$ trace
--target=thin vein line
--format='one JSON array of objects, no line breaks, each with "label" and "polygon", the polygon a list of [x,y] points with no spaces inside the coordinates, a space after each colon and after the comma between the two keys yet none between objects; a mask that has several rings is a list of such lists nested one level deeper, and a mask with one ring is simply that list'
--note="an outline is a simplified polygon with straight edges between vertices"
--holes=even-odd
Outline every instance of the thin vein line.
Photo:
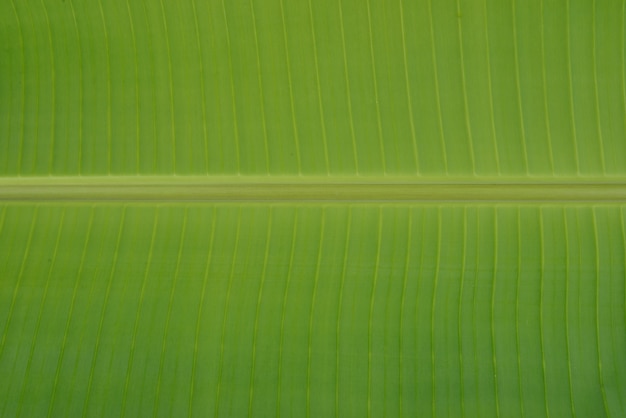
[{"label": "thin vein line", "polygon": [[37,343],[43,313],[45,304],[48,294],[52,273],[56,265],[59,244],[64,224],[66,208],[64,207],[61,214],[50,265],[46,278],[42,297],[38,312],[34,334],[31,344],[28,357],[26,368],[23,374],[24,378],[21,387],[18,403],[18,408],[16,413],[16,417],[21,416],[22,407],[24,406],[24,398],[28,381],[33,382],[29,378],[30,372],[32,365],[32,361]]},{"label": "thin vein line", "polygon": [[[578,152],[578,142],[577,138],[575,117],[573,85],[572,71],[570,31],[570,1],[567,0],[566,5],[566,35],[567,45],[566,49],[567,53],[567,63],[569,87],[570,107],[570,114],[572,125],[572,136],[574,148],[575,165],[576,169],[576,174],[580,176],[580,162]],[[542,23],[543,21],[543,6],[542,8]]]},{"label": "thin vein line", "polygon": [[297,126],[295,112],[291,71],[291,65],[289,55],[288,39],[286,25],[283,2],[283,0],[280,0],[280,7],[283,31],[283,39],[285,47],[285,53],[288,81],[292,121],[292,123],[294,134],[294,138],[298,170],[298,174],[302,174],[302,166],[298,131]]},{"label": "thin vein line", "polygon": [[228,22],[225,5],[225,0],[221,0],[221,4],[226,32],[226,40],[228,55],[228,65],[230,77],[229,76],[232,101],[233,121],[236,161],[237,173],[241,173],[240,150],[240,142],[237,117],[234,81],[233,74],[232,51],[229,28],[228,27]]},{"label": "thin vein line", "polygon": [[476,168],[473,138],[470,119],[467,92],[467,88],[464,53],[463,38],[462,34],[463,32],[462,28],[461,9],[461,0],[457,0],[457,23],[459,46],[459,52],[461,63],[461,71],[462,85],[464,108],[466,131],[467,131],[469,146],[469,154],[472,167],[472,174],[476,176]]},{"label": "thin vein line", "polygon": [[495,327],[495,309],[496,289],[498,265],[498,242],[500,242],[498,238],[498,208],[494,206],[494,235],[493,239],[494,247],[494,255],[492,279],[491,310],[491,334],[492,358],[494,373],[494,390],[495,398],[496,416],[500,417],[500,409],[498,385],[498,375],[496,346]]},{"label": "thin vein line", "polygon": [[75,30],[78,46],[77,51],[79,64],[78,71],[79,106],[78,111],[79,116],[78,137],[78,176],[82,175],[83,144],[83,116],[84,98],[83,67],[82,44],[75,12],[72,0],[69,0],[69,4],[72,16],[73,24]]},{"label": "thin vein line", "polygon": [[355,165],[355,175],[359,173],[356,139],[355,135],[351,96],[349,79],[345,35],[343,14],[342,7],[342,0],[338,0],[340,24],[343,57],[344,69],[344,73],[346,84],[346,94],[348,105],[349,123],[352,141],[353,154]]},{"label": "thin vein line", "polygon": [[267,126],[265,106],[265,100],[263,88],[262,76],[259,47],[258,36],[256,24],[256,18],[254,8],[254,0],[250,0],[250,4],[252,19],[252,25],[254,37],[257,71],[257,79],[260,95],[260,101],[259,101],[262,119],[263,140],[265,160],[266,169],[268,176],[270,173],[270,165],[269,148],[267,130]]},{"label": "thin vein line", "polygon": [[593,0],[592,5],[592,55],[593,67],[592,65],[593,73],[594,89],[595,109],[597,124],[597,131],[599,143],[600,158],[601,162],[602,173],[606,175],[605,146],[602,130],[600,106],[597,77],[597,49],[596,45],[597,41],[596,18],[596,1]]},{"label": "thin vein line", "polygon": [[403,416],[403,375],[404,366],[403,365],[403,359],[404,357],[402,352],[403,342],[403,334],[404,310],[406,298],[406,291],[408,279],[412,239],[412,211],[409,206],[408,211],[407,240],[406,247],[406,254],[404,264],[404,271],[400,306],[399,329],[398,338],[399,336],[399,366],[398,375],[399,377],[398,382],[399,404],[399,416]]},{"label": "thin vein line", "polygon": [[[6,139],[4,149],[4,161],[0,167],[0,171],[5,175],[9,174],[8,166],[9,162],[10,146],[12,139],[12,122],[14,118],[12,115],[13,105],[12,107],[13,99],[13,85],[15,84],[8,81],[7,96],[4,103],[8,105],[5,112],[6,116]],[[13,71],[14,55],[9,53],[8,62],[8,66],[12,72]],[[21,72],[24,76],[24,68],[22,65]],[[18,23],[18,29],[21,29]],[[23,50],[20,51],[23,55]],[[21,44],[19,48],[22,48]]]},{"label": "thin vein line", "polygon": [[23,278],[26,261],[29,255],[31,247],[32,239],[35,228],[36,221],[38,216],[39,204],[35,208],[31,222],[25,249],[20,268],[14,288],[8,315],[5,324],[2,335],[2,339],[0,342],[0,360],[4,353],[4,349],[9,326],[11,322],[20,285]]},{"label": "thin vein line", "polygon": [[47,28],[48,42],[50,50],[50,55],[51,69],[50,73],[51,81],[51,94],[52,98],[51,111],[50,144],[50,152],[48,164],[48,173],[52,174],[55,139],[56,106],[57,96],[55,92],[56,88],[56,78],[54,54],[54,46],[52,40],[51,28],[47,8],[44,1],[41,0],[41,4],[43,10]]},{"label": "thin vein line", "polygon": [[484,8],[485,22],[484,26],[485,34],[485,41],[487,48],[486,56],[487,66],[488,90],[489,95],[490,121],[493,142],[496,167],[496,174],[501,174],[497,135],[495,124],[495,114],[493,92],[493,82],[491,72],[491,61],[489,47],[490,43],[489,40],[488,17],[487,0],[483,2]]},{"label": "thin vein line", "polygon": [[130,379],[132,372],[136,340],[137,333],[139,326],[146,286],[152,262],[153,252],[159,216],[159,207],[157,206],[155,210],[154,221],[151,236],[148,254],[148,258],[145,265],[145,270],[141,286],[139,301],[134,323],[130,351],[125,379],[124,387],[121,410],[121,417],[125,417]]},{"label": "thin vein line", "polygon": [[521,211],[518,206],[516,213],[516,223],[517,245],[518,249],[517,254],[516,283],[515,310],[515,322],[516,344],[516,349],[518,380],[518,384],[521,416],[525,417],[524,402],[524,394],[522,380],[521,350],[519,326],[519,310],[520,300],[521,280],[522,258],[522,238],[521,215]]},{"label": "thin vein line", "polygon": [[438,287],[440,272],[441,250],[442,230],[441,207],[437,207],[437,251],[435,259],[435,269],[431,309],[431,338],[430,342],[431,348],[431,363],[432,367],[431,371],[432,385],[432,415],[437,417],[436,404],[436,393],[437,389],[436,380],[435,344],[435,316],[437,299],[436,298]]},{"label": "thin vein line", "polygon": [[[391,312],[397,305],[390,303],[392,291],[394,287],[395,282],[392,278],[392,274],[395,272],[393,266],[387,270],[387,287],[384,299],[385,312],[384,319],[387,324],[392,323]],[[394,333],[389,327],[385,327],[383,334],[383,342],[382,346],[383,350],[383,369],[388,371],[391,367],[388,364],[388,359],[393,356],[395,358],[396,353],[392,353],[389,347],[391,337]],[[398,250],[397,238],[398,234],[399,214],[394,212],[393,217],[393,223],[390,229],[392,232],[392,238],[386,241],[391,243],[390,248],[390,253],[387,259],[394,260]],[[390,383],[394,380],[388,378],[386,372],[383,377],[383,383],[382,388],[378,386],[383,395],[382,406],[386,412],[390,407],[388,402],[390,390],[389,389]],[[396,393],[392,392],[392,399],[396,398]],[[385,206],[381,206],[380,209],[383,210]]]},{"label": "thin vein line", "polygon": [[547,383],[546,366],[544,334],[544,291],[545,267],[545,241],[543,212],[543,208],[539,206],[538,211],[540,227],[540,258],[541,274],[539,278],[540,284],[539,317],[540,349],[541,353],[542,369],[544,400],[545,405],[546,417],[550,416],[549,408],[548,404]]},{"label": "thin vein line", "polygon": [[[2,214],[0,217],[0,236],[2,236],[2,234],[4,231],[5,221],[6,217],[7,207],[8,206],[4,205],[2,207]],[[8,247],[11,248],[12,246]]]},{"label": "thin vein line", "polygon": [[520,72],[517,31],[516,16],[516,5],[515,0],[512,0],[512,24],[515,67],[515,71],[517,94],[517,101],[520,120],[520,125],[522,137],[522,159],[527,176],[529,173],[528,161],[527,140],[525,126],[521,91]]},{"label": "thin vein line", "polygon": [[200,71],[201,106],[202,116],[202,121],[204,144],[204,151],[206,174],[210,174],[209,163],[208,140],[206,110],[205,74],[204,69],[202,46],[200,39],[199,27],[196,4],[195,0],[191,0],[196,38],[196,45],[198,52],[198,60]]},{"label": "thin vein line", "polygon": [[[620,227],[622,238],[622,242],[624,254],[624,274],[626,274],[626,228],[624,224],[624,215],[623,208],[624,207],[620,208]],[[624,294],[624,322],[626,325],[626,287],[625,285]]]},{"label": "thin vein line", "polygon": [[541,19],[540,30],[541,44],[542,66],[542,72],[543,102],[546,128],[548,151],[552,174],[555,173],[553,148],[552,143],[552,138],[550,120],[550,115],[548,103],[548,92],[547,73],[546,64],[545,41],[545,27],[544,20],[543,1],[541,4]]},{"label": "thin vein line", "polygon": [[286,307],[291,279],[293,271],[293,263],[295,252],[295,245],[297,236],[298,216],[298,211],[296,210],[294,218],[294,222],[290,253],[288,270],[281,308],[280,336],[279,345],[277,379],[277,395],[276,416],[281,416],[281,395],[282,373],[283,354],[284,336],[284,328]]},{"label": "thin vein line", "polygon": [[480,385],[479,372],[477,369],[479,366],[477,354],[478,353],[477,344],[478,341],[476,315],[476,302],[477,298],[476,295],[478,287],[479,270],[481,241],[480,240],[480,233],[481,229],[480,224],[480,209],[477,207],[476,214],[476,242],[475,246],[476,250],[476,260],[474,270],[474,283],[472,295],[472,321],[473,337],[472,341],[474,357],[473,359],[475,372],[474,371],[476,394],[477,398],[476,401],[479,411],[480,409],[481,399],[479,395],[480,393]]},{"label": "thin vein line", "polygon": [[56,398],[56,390],[57,392],[59,378],[63,363],[67,339],[72,321],[76,298],[84,267],[85,260],[87,252],[87,247],[91,237],[94,215],[94,208],[90,206],[90,215],[87,227],[87,231],[79,265],[77,272],[71,299],[70,306],[65,327],[59,355],[55,372],[53,387],[50,403],[48,408],[47,417],[51,417]]},{"label": "thin vein line", "polygon": [[600,279],[601,281],[600,270],[601,266],[600,259],[600,242],[598,238],[598,232],[596,214],[596,207],[592,207],[592,224],[594,236],[595,258],[596,269],[595,274],[596,283],[595,296],[595,313],[596,319],[595,323],[596,333],[596,348],[598,356],[598,366],[599,384],[603,402],[604,411],[606,416],[611,416],[607,397],[604,380],[602,366],[602,356],[600,348]]},{"label": "thin vein line", "polygon": [[[40,117],[40,90],[41,85],[40,68],[39,61],[40,63],[40,57],[39,50],[36,48],[37,65],[35,65],[36,84],[35,91],[35,116],[33,120],[37,122],[34,123],[34,130],[33,143],[31,147],[34,151],[33,154],[32,171],[36,173],[37,167],[37,163],[39,144],[39,131],[40,125],[39,121]],[[31,8],[24,3],[27,8],[33,33],[36,33],[34,21],[32,14]],[[19,177],[23,174],[20,167]],[[21,159],[18,166],[21,167]],[[22,143],[20,147],[24,147]]]},{"label": "thin vein line", "polygon": [[[611,354],[614,366],[616,358],[615,335],[614,329],[615,330],[619,328],[615,325],[614,303],[609,303],[609,312],[610,318],[609,323],[611,339]],[[613,250],[614,246],[613,239],[611,239],[611,229],[605,227],[605,231],[609,236],[608,244],[609,250],[607,251],[609,260],[608,265],[608,287],[611,288],[611,282],[613,282],[613,275],[614,263]],[[616,379],[615,385],[618,393],[625,393],[621,388],[622,379]],[[618,397],[618,402],[622,411],[626,411],[624,408],[624,401],[623,397]],[[612,215],[613,210],[605,208],[606,218],[611,219],[608,215]],[[620,334],[620,336],[624,334]]]},{"label": "thin vein line", "polygon": [[311,405],[310,400],[311,376],[312,341],[313,329],[313,322],[317,292],[322,256],[322,251],[324,239],[326,216],[326,209],[324,206],[322,210],[318,251],[316,262],[316,266],[311,303],[311,307],[309,315],[308,339],[307,372],[306,401],[306,414],[307,418],[310,418],[310,409]]},{"label": "thin vein line", "polygon": [[565,306],[564,310],[566,342],[566,359],[568,367],[568,385],[571,411],[574,418],[576,414],[574,403],[573,385],[570,349],[569,312],[569,294],[570,296],[569,284],[571,276],[570,271],[570,262],[569,229],[567,219],[567,213],[566,208],[563,208],[563,215],[565,235],[565,251],[566,255],[565,268]]},{"label": "thin vein line", "polygon": [[458,319],[457,317],[458,325],[457,329],[458,337],[459,365],[460,402],[461,404],[461,417],[465,417],[466,414],[465,409],[465,389],[464,384],[465,378],[464,373],[463,350],[462,325],[463,313],[462,309],[463,301],[463,294],[465,281],[466,259],[467,248],[468,244],[467,239],[468,234],[467,231],[467,207],[463,206],[463,229],[462,244],[463,248],[462,255],[460,281],[459,290]]},{"label": "thin vein line", "polygon": [[271,244],[271,238],[273,215],[273,206],[269,206],[268,223],[266,234],[265,251],[264,250],[263,266],[261,276],[255,311],[254,329],[253,334],[252,351],[251,368],[249,388],[248,415],[249,417],[253,417],[252,410],[254,395],[254,383],[256,368],[257,340],[260,308],[263,294],[263,290],[266,278],[267,269],[269,256],[269,252]]},{"label": "thin vein line", "polygon": [[[626,1],[622,1],[621,38],[621,64],[622,86],[622,98],[623,112],[626,113],[626,51],[626,18],[625,20],[626,12]],[[626,118],[622,118],[624,125],[624,130],[626,134]]]},{"label": "thin vein line", "polygon": [[[622,241],[622,251],[626,252],[626,247],[624,247],[626,244],[626,230],[624,226],[623,207],[618,208],[618,213],[620,225],[620,229]],[[624,321],[626,324],[626,290],[625,288],[624,299]],[[622,268],[623,266],[626,272],[626,256],[623,260]],[[620,405],[624,412],[624,407],[622,398],[620,396]]]},{"label": "thin vein line", "polygon": [[131,37],[134,54],[135,95],[135,125],[136,135],[135,142],[136,152],[135,169],[137,174],[140,174],[140,114],[139,85],[138,62],[139,62],[134,25],[130,6],[130,2],[126,2],[131,33]]},{"label": "thin vein line", "polygon": [[383,218],[382,207],[378,207],[378,212],[377,250],[374,268],[374,276],[371,290],[369,311],[368,326],[368,365],[367,369],[368,383],[367,408],[367,416],[371,418],[372,379],[372,355],[373,347],[372,343],[373,325],[373,315],[375,299],[375,295],[378,279],[380,267],[380,257],[382,244],[383,222]]},{"label": "thin vein line", "polygon": [[[416,349],[419,343],[419,333],[420,327],[418,326],[420,317],[419,315],[420,301],[419,303],[420,292],[423,280],[424,255],[426,222],[427,214],[427,208],[421,208],[422,216],[420,228],[421,239],[420,243],[419,268],[417,276],[417,281],[416,294],[414,299],[416,303],[415,306],[415,318],[414,318],[416,341]],[[416,363],[415,386],[415,394],[414,399],[419,399],[419,384],[422,379],[419,378],[420,370],[420,365]],[[416,408],[420,407],[416,400]]]},{"label": "thin vein line", "polygon": [[340,372],[339,364],[340,362],[340,328],[343,299],[343,293],[348,261],[348,252],[349,248],[352,219],[352,207],[348,205],[348,212],[346,224],[346,237],[343,257],[342,270],[340,281],[340,286],[338,298],[338,303],[335,338],[336,346],[336,364],[335,397],[335,416],[337,417],[341,416],[339,413],[339,406],[340,392],[339,388]]},{"label": "thin vein line", "polygon": [[167,55],[169,82],[169,90],[170,118],[172,141],[172,157],[173,173],[176,173],[177,169],[176,158],[176,135],[174,105],[174,94],[173,77],[170,39],[165,10],[163,4],[163,0],[159,0],[160,2],[162,18],[165,34],[165,40]]},{"label": "thin vein line", "polygon": [[438,70],[435,41],[435,36],[432,9],[432,0],[428,0],[428,11],[431,47],[431,57],[433,65],[434,84],[437,110],[437,119],[440,135],[442,155],[444,166],[444,173],[448,175],[448,169],[447,154],[445,142],[445,137],[443,125],[443,120],[441,104]]},{"label": "thin vein line", "polygon": [[[117,383],[116,377],[115,378],[116,373],[114,372],[115,368],[113,367],[115,355],[114,356],[115,349],[111,349],[113,350],[109,351],[112,355],[108,356],[108,361],[105,366],[104,360],[100,360],[101,367],[108,372],[106,372],[106,381],[103,377],[102,381],[103,386],[108,387],[112,387],[112,380]],[[119,339],[120,333],[114,333],[110,340],[110,346],[117,347],[119,343]],[[128,283],[128,281],[124,281],[120,291],[121,295],[125,295]],[[100,407],[102,411],[105,408]]]},{"label": "thin vein line", "polygon": [[206,293],[206,286],[208,279],[213,254],[216,225],[216,208],[214,205],[211,218],[211,230],[209,248],[207,256],[207,261],[203,278],[202,288],[200,296],[200,301],[196,321],[196,325],[194,341],[194,348],[190,382],[190,391],[188,411],[188,417],[193,417],[193,403],[196,371],[197,367],[197,359],[202,312]]},{"label": "thin vein line", "polygon": [[[106,240],[100,239],[97,251],[97,256],[94,265],[94,271],[91,276],[91,284],[87,298],[87,304],[91,306],[95,287],[98,280],[95,279],[106,264],[102,260],[102,255]],[[76,375],[79,370],[79,364],[80,356],[74,356],[73,371],[71,381],[69,384],[70,387],[75,386],[76,379]],[[95,223],[100,226],[102,231],[107,231],[111,230],[109,225],[111,216],[105,214],[102,220]],[[80,352],[84,346],[85,333],[81,332],[77,346],[78,348],[78,352]],[[72,404],[74,392],[70,392],[68,399],[67,404]],[[95,209],[95,205],[90,208],[93,212]]]},{"label": "thin vein line", "polygon": [[381,115],[380,110],[378,88],[377,78],[373,40],[373,34],[371,22],[370,0],[366,0],[366,5],[368,21],[368,29],[371,64],[372,69],[374,90],[376,114],[377,116],[377,128],[379,140],[379,146],[381,157],[381,163],[383,172],[383,176],[387,172],[384,145],[384,139],[382,129]]},{"label": "thin vein line", "polygon": [[160,393],[163,371],[167,341],[167,337],[169,329],[176,287],[180,274],[180,268],[188,220],[188,207],[185,207],[183,218],[183,223],[179,240],[180,240],[174,275],[172,281],[172,287],[171,287],[163,335],[161,350],[156,389],[155,399],[153,407],[153,416],[157,416],[160,396]]},{"label": "thin vein line", "polygon": [[98,0],[98,5],[100,13],[103,30],[105,46],[107,82],[107,110],[106,114],[107,126],[107,174],[111,174],[112,154],[112,108],[111,85],[111,70],[110,53],[108,33],[101,0]]},{"label": "thin vein line", "polygon": [[149,19],[145,2],[141,1],[146,22],[146,29],[148,41],[148,48],[151,64],[152,92],[152,99],[153,116],[152,120],[153,124],[153,136],[154,146],[153,165],[152,170],[156,172],[157,166],[158,149],[157,130],[157,101],[156,96],[157,86],[155,70],[156,65],[154,53],[153,37]]},{"label": "thin vein line", "polygon": [[[106,353],[112,353],[99,361],[99,366],[102,371],[103,369],[102,376],[97,380],[100,384],[95,387],[111,387],[112,377],[115,378],[113,363],[115,350],[105,350]],[[126,294],[126,288],[127,290],[129,280],[122,280],[119,287],[118,294],[118,300],[125,300]],[[110,334],[109,333],[108,344],[109,347],[118,347],[120,332],[115,332]],[[115,324],[116,319],[119,321],[123,316],[110,313],[111,317],[112,317],[111,322]],[[96,406],[91,408],[95,409],[99,407],[101,411],[105,409],[99,404],[98,399],[102,399],[100,396],[96,395]],[[132,240],[134,237],[133,232],[131,228],[129,228],[132,232],[129,233],[127,240]],[[106,361],[106,357],[108,357],[108,361]],[[115,330],[115,325],[112,326]]]},{"label": "thin vein line", "polygon": [[404,20],[404,15],[403,0],[399,0],[400,12],[400,25],[402,37],[402,44],[403,58],[405,81],[407,96],[407,102],[409,114],[409,121],[410,125],[414,159],[415,163],[415,174],[420,174],[416,134],[415,129],[414,116],[411,95],[411,89],[409,77],[406,41],[406,34]]},{"label": "thin vein line", "polygon": [[[115,355],[110,355],[107,363],[104,369],[107,371],[106,376],[106,380],[102,380],[102,384],[106,387],[111,387],[112,377],[116,383],[117,381],[115,375],[117,374],[113,371],[117,368],[113,367]],[[128,287],[130,280],[122,280],[121,285],[118,291],[122,299],[126,296]],[[110,346],[117,347],[119,343],[121,333],[117,332],[117,333],[113,332],[110,341]],[[134,238],[134,234],[130,233],[128,238]],[[105,361],[100,361],[101,368]],[[116,350],[114,349],[108,352],[113,352]]]},{"label": "thin vein line", "polygon": [[320,120],[322,131],[322,141],[323,145],[325,166],[327,175],[330,175],[330,166],[328,150],[327,131],[325,123],[325,118],[322,99],[321,87],[318,57],[317,45],[313,12],[312,7],[312,0],[308,0],[309,13],[310,19],[314,57],[317,91],[317,95],[320,114]]},{"label": "thin vein line", "polygon": [[[66,156],[69,155],[69,149],[75,149],[75,145],[72,145],[72,138],[74,135],[74,130],[69,128],[72,124],[71,123],[72,113],[69,106],[65,106],[64,119],[66,128],[64,137],[65,143],[64,151]],[[66,57],[70,55],[70,35],[65,31],[63,38],[63,51]],[[68,166],[74,161],[69,161],[66,157],[66,160],[61,169],[67,172],[72,169]],[[64,60],[65,64],[66,64],[65,69],[69,71],[72,66],[70,60]]]},{"label": "thin vein line", "polygon": [[228,277],[227,290],[224,308],[220,341],[220,349],[217,384],[215,402],[215,417],[219,417],[220,396],[222,379],[224,356],[224,346],[226,330],[226,326],[228,317],[228,308],[229,308],[232,285],[236,263],[237,254],[239,247],[241,223],[241,207],[239,207],[238,211],[236,233],[230,272]]},{"label": "thin vein line", "polygon": [[[2,234],[5,233],[5,222],[6,218],[7,206],[3,204],[2,209],[2,214],[0,217],[0,237],[2,237]],[[15,236],[18,235],[14,233],[9,240],[9,244],[8,248],[13,248],[14,240],[15,242]],[[7,257],[6,257],[3,269],[4,269],[5,272],[7,269],[7,264],[9,263],[10,257],[10,253],[6,252]]]},{"label": "thin vein line", "polygon": [[[24,135],[26,122],[25,115],[26,91],[26,75],[25,52],[23,36],[23,27],[13,0],[11,0],[11,4],[17,23],[19,30],[18,32],[19,36],[19,44],[21,55],[22,70],[21,72],[22,76],[21,78],[22,88],[21,115],[19,147],[19,151],[17,159],[17,175],[21,176],[21,165],[23,157],[24,139]],[[8,160],[9,155],[8,151],[6,155]],[[7,147],[9,143],[7,140]]]},{"label": "thin vein line", "polygon": [[127,206],[123,206],[121,217],[118,230],[111,268],[104,300],[102,305],[100,318],[96,336],[96,340],[90,370],[86,394],[82,410],[82,415],[83,417],[87,416],[88,407],[96,364],[105,315],[107,310],[109,297],[112,283],[114,279],[114,274],[116,269],[119,251],[119,247],[121,240],[125,220],[126,210]]},{"label": "thin vein line", "polygon": [[[224,148],[222,118],[218,116],[215,121],[215,125],[212,131],[215,138],[221,138],[213,144],[219,149],[214,153],[219,154],[220,158],[219,162],[213,170],[217,172],[225,172],[224,167]],[[210,64],[218,61],[217,57],[216,38],[214,29],[214,25],[210,19],[206,21],[209,33],[209,50],[211,53],[209,59]],[[221,94],[219,94],[220,82],[219,77],[210,77],[213,83],[209,90],[216,93],[212,95],[217,107],[216,115],[223,115],[224,113],[222,106]],[[210,172],[208,164],[207,166],[207,175]]]},{"label": "thin vein line", "polygon": [[[576,298],[576,311],[577,332],[578,336],[583,335],[583,331],[581,329],[581,313],[585,312],[582,306],[581,301],[582,288],[583,280],[583,275],[579,273],[582,272],[583,266],[583,247],[581,237],[581,229],[579,212],[582,210],[579,208],[575,208],[574,211],[576,227],[575,230],[576,236],[576,240],[578,244],[577,264],[578,274]],[[579,339],[580,342],[580,336]]]}]

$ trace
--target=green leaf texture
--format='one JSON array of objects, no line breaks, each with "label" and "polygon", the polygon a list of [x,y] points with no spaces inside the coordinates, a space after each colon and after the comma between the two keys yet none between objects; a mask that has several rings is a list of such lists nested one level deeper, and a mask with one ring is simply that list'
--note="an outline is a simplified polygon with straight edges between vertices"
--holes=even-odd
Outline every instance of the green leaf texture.
[{"label": "green leaf texture", "polygon": [[109,204],[4,204],[1,215],[2,317],[6,318],[2,338],[3,416],[39,416],[48,411],[52,416],[184,414],[212,415],[417,416],[426,411],[439,416],[545,416],[622,414],[625,366],[624,210],[613,206],[511,205],[355,205]]},{"label": "green leaf texture", "polygon": [[104,416],[489,417],[626,417],[626,0],[0,0],[0,417]]},{"label": "green leaf texture", "polygon": [[367,0],[194,0],[98,0],[3,0],[0,4],[2,93],[0,173],[7,175],[203,174],[311,174],[534,175],[626,175],[624,56],[624,3],[617,0],[550,1],[528,0]]}]

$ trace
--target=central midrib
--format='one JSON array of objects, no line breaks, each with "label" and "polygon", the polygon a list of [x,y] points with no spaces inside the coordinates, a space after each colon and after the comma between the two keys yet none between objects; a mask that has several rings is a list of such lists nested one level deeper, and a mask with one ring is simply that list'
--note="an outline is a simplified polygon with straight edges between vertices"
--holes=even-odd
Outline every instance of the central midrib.
[{"label": "central midrib", "polygon": [[187,176],[139,176],[133,177],[105,176],[101,177],[8,177],[0,178],[0,200],[7,201],[269,201],[313,201],[362,202],[366,201],[465,202],[489,201],[496,202],[626,202],[626,178],[608,178],[592,179],[582,178],[564,179],[546,178],[540,179],[462,178],[360,177],[257,176],[209,176],[205,177]]}]

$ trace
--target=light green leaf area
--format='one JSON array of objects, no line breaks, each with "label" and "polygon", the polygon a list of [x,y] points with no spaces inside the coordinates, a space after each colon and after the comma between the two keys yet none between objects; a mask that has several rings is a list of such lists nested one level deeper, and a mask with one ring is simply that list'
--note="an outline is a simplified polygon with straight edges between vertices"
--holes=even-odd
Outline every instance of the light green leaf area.
[{"label": "light green leaf area", "polygon": [[613,0],[0,0],[0,416],[255,416],[626,417],[626,1]]},{"label": "light green leaf area", "polygon": [[6,175],[177,174],[336,174],[509,175],[626,175],[623,2],[617,1],[457,1],[308,0],[230,1],[156,1],[3,0],[0,6],[1,23],[2,153],[0,172]]},{"label": "light green leaf area", "polygon": [[104,415],[227,415],[361,416],[406,415],[468,416],[517,415],[594,416],[599,413],[622,414],[625,388],[624,239],[624,210],[613,206],[428,205],[160,204],[45,204],[5,204],[1,214],[2,316],[5,320],[1,350],[3,415],[51,416]]}]

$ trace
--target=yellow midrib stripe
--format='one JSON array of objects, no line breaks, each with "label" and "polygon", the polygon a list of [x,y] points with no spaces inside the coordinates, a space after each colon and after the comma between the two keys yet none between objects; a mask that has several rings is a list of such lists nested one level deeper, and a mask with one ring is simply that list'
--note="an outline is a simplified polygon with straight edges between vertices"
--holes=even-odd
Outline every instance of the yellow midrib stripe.
[{"label": "yellow midrib stripe", "polygon": [[0,200],[7,201],[299,201],[360,202],[369,201],[480,202],[626,202],[626,179],[619,178],[589,179],[517,179],[481,178],[472,180],[462,179],[423,179],[395,177],[312,177],[298,176],[272,177],[246,176],[216,177],[156,177],[42,177],[0,178]]}]

